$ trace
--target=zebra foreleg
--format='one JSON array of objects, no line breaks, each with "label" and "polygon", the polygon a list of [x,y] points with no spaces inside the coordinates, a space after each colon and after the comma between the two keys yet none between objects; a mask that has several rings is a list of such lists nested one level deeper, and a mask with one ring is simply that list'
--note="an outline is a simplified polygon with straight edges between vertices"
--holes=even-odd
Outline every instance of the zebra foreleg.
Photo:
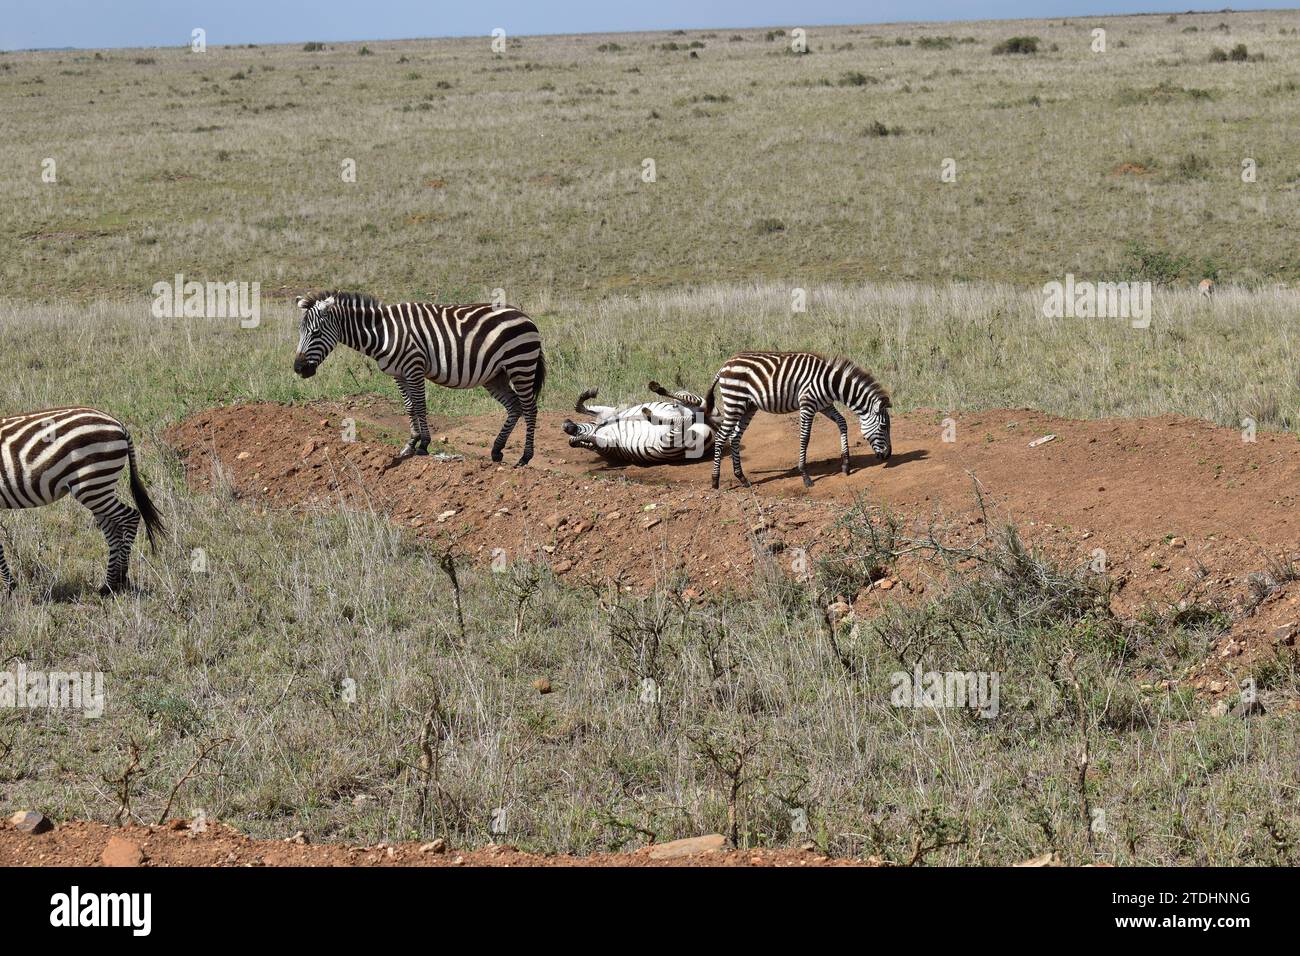
[{"label": "zebra foreleg", "polygon": [[806,462],[808,445],[810,440],[812,424],[817,411],[814,405],[804,403],[800,408],[800,441],[798,467],[804,486],[811,489],[813,482],[808,474]]},{"label": "zebra foreleg", "polygon": [[841,454],[841,471],[846,476],[851,473],[847,422],[834,406],[829,406],[820,410],[823,414],[837,425],[840,434]]},{"label": "zebra foreleg", "polygon": [[418,455],[427,455],[430,442],[430,437],[427,421],[427,406],[424,379],[422,373],[418,378],[413,376],[399,380],[399,387],[402,393],[404,406],[410,422],[411,437],[398,456],[399,460]]}]

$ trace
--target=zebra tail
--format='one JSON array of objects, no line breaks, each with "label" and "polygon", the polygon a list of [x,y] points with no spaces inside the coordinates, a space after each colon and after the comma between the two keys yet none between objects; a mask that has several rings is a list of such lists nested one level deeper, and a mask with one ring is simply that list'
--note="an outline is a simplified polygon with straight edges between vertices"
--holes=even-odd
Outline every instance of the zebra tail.
[{"label": "zebra tail", "polygon": [[537,370],[534,386],[534,394],[535,400],[539,400],[542,389],[545,382],[547,369],[544,354],[539,351]]},{"label": "zebra tail", "polygon": [[715,403],[715,393],[720,377],[720,372],[712,382],[706,396],[703,414],[706,422],[711,421],[714,413]]},{"label": "zebra tail", "polygon": [[144,522],[151,548],[156,549],[157,545],[156,535],[165,535],[166,531],[164,524],[144,485],[139,476],[134,445],[128,433],[127,437],[128,447],[129,483],[132,496]]}]

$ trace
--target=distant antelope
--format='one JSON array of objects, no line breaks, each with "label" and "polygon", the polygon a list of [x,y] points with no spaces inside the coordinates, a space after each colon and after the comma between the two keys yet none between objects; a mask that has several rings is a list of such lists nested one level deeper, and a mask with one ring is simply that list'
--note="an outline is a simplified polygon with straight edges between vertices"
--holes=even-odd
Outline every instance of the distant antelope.
[{"label": "distant antelope", "polygon": [[1207,278],[1200,281],[1198,288],[1200,296],[1204,298],[1210,298],[1214,295],[1215,289],[1215,284],[1212,279]]},{"label": "distant antelope", "polygon": [[890,436],[890,397],[872,375],[847,359],[826,357],[810,352],[747,352],[738,354],[722,366],[708,392],[704,411],[706,419],[713,415],[716,391],[721,391],[723,416],[714,441],[713,487],[718,488],[723,444],[730,442],[735,476],[744,486],[749,484],[741,468],[740,444],[743,433],[757,410],[783,415],[798,410],[800,417],[799,469],[805,486],[813,486],[805,464],[813,419],[819,412],[837,424],[841,441],[841,472],[850,474],[850,462],[847,423],[833,405],[841,401],[859,416],[862,433],[880,460],[887,460],[893,451]]},{"label": "distant antelope", "polygon": [[[100,594],[108,594],[126,589],[130,552],[142,516],[151,544],[165,528],[138,475],[133,442],[125,427],[114,418],[93,409],[76,407],[34,412],[0,419],[0,509],[23,509],[51,504],[70,494],[91,511],[109,546],[107,580]],[[116,486],[124,468],[129,471],[129,486],[138,511],[117,498]],[[11,591],[16,585],[0,546],[0,578]]]}]

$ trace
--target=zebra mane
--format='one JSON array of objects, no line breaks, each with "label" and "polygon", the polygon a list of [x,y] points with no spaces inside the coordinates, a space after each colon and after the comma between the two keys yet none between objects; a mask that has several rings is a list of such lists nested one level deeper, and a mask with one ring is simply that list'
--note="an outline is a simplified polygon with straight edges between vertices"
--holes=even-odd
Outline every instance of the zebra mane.
[{"label": "zebra mane", "polygon": [[336,290],[326,290],[306,293],[302,298],[306,309],[325,299],[332,297],[341,304],[352,307],[378,307],[382,305],[381,301],[376,297],[365,293]]},{"label": "zebra mane", "polygon": [[870,388],[880,397],[882,408],[892,408],[892,400],[887,390],[874,376],[874,375],[851,360],[843,357],[829,358],[821,356],[829,363],[845,372],[847,377],[863,381]]}]

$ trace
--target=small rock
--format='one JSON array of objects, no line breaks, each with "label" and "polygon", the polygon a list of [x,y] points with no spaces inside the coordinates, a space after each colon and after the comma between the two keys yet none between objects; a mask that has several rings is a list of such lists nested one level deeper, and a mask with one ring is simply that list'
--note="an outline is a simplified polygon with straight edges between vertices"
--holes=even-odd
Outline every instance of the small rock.
[{"label": "small rock", "polygon": [[442,838],[435,838],[433,841],[423,844],[418,851],[422,854],[441,854],[446,852],[447,846],[445,842]]},{"label": "small rock", "polygon": [[1226,682],[1218,680],[1210,681],[1209,688],[1210,692],[1215,694],[1223,692],[1226,688]]},{"label": "small rock", "polygon": [[544,522],[547,528],[551,530],[556,530],[567,522],[567,517],[556,513],[547,517]]},{"label": "small rock", "polygon": [[1209,711],[1210,716],[1215,717],[1221,717],[1226,716],[1229,712],[1229,705],[1226,699],[1221,699],[1213,704]]},{"label": "small rock", "polygon": [[310,439],[305,444],[302,450],[301,457],[304,459],[308,458],[316,450],[317,444],[315,439]]},{"label": "small rock", "polygon": [[712,834],[693,838],[687,838],[650,846],[647,855],[652,859],[670,859],[720,851],[726,847],[727,837],[717,834]]},{"label": "small rock", "polygon": [[661,519],[656,517],[651,519],[643,524],[644,530],[649,530],[655,527],[661,523]]},{"label": "small rock", "polygon": [[134,843],[119,836],[112,836],[101,855],[101,862],[107,867],[137,867],[144,861],[144,855],[140,847]]},{"label": "small rock", "polygon": [[1053,850],[1040,856],[1028,859],[1014,865],[1017,867],[1059,867],[1064,865],[1061,860],[1060,855]]},{"label": "small rock", "polygon": [[457,513],[456,510],[452,509],[443,512],[438,515],[436,521],[441,524]]},{"label": "small rock", "polygon": [[540,694],[545,695],[551,693],[553,689],[550,680],[544,677],[539,677],[532,682],[532,685]]},{"label": "small rock", "polygon": [[246,451],[242,451],[237,455],[235,457],[235,461],[246,461],[253,457],[253,453]]},{"label": "small rock", "polygon": [[301,830],[294,833],[291,837],[285,838],[284,842],[299,845],[305,845],[309,843],[309,840],[304,831]]},{"label": "small rock", "polygon": [[622,517],[621,512],[616,510],[608,514],[606,517],[609,520],[616,520]]},{"label": "small rock", "polygon": [[1185,539],[1181,537],[1173,537],[1169,543],[1172,548],[1185,548],[1187,543]]},{"label": "small rock", "polygon": [[572,569],[573,565],[572,561],[565,559],[557,563],[554,567],[554,572],[557,574],[562,574]]},{"label": "small rock", "polygon": [[884,578],[877,583],[878,588],[882,590],[890,590],[894,587],[896,582],[891,578]]},{"label": "small rock", "polygon": [[16,812],[11,816],[10,821],[14,828],[20,832],[34,835],[44,833],[53,829],[53,823],[41,813],[29,810]]}]

